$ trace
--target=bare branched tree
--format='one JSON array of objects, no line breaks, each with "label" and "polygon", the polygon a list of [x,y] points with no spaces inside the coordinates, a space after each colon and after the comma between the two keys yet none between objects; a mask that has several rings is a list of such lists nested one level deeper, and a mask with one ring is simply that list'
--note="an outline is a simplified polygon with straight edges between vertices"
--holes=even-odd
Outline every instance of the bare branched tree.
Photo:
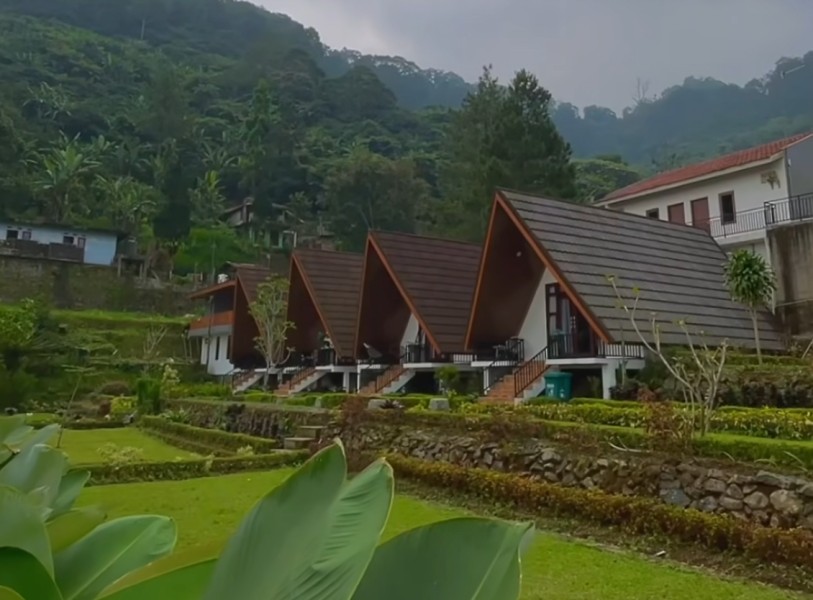
[{"label": "bare branched tree", "polygon": [[157,358],[160,345],[167,333],[167,326],[151,326],[147,332],[143,344],[143,359],[147,364],[145,368],[148,368],[150,362]]},{"label": "bare branched tree", "polygon": [[251,303],[250,310],[259,330],[259,334],[255,339],[255,346],[265,359],[266,365],[266,371],[264,377],[264,386],[267,386],[270,373],[272,369],[283,363],[290,357],[292,349],[286,345],[288,334],[294,327],[293,323],[287,320],[288,298],[288,279],[278,275],[272,277],[258,287],[257,298]]},{"label": "bare branched tree", "polygon": [[724,339],[717,347],[710,347],[702,337],[698,344],[694,340],[684,319],[676,323],[685,336],[689,356],[671,356],[666,353],[662,345],[662,336],[656,313],[651,313],[649,321],[650,330],[649,335],[642,331],[638,319],[637,311],[640,299],[640,290],[633,288],[631,298],[624,298],[614,276],[610,275],[606,277],[612,286],[617,298],[617,304],[630,320],[634,332],[646,349],[662,363],[679,386],[685,403],[688,408],[689,425],[693,431],[699,426],[701,437],[708,433],[713,415],[717,407],[719,389],[727,356],[728,341]]}]

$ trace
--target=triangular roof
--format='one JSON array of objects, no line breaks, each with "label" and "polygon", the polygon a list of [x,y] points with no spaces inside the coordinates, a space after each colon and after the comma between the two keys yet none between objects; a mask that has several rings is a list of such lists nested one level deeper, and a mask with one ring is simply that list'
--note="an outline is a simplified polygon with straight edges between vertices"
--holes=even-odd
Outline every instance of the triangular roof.
[{"label": "triangular roof", "polygon": [[230,263],[230,265],[234,270],[236,279],[243,290],[249,305],[255,301],[257,296],[257,290],[260,284],[269,279],[272,275],[272,271],[268,268],[252,264]]},{"label": "triangular roof", "polygon": [[[451,353],[463,351],[468,320],[481,252],[481,245],[431,237],[400,233],[371,232],[368,238],[367,253],[377,253],[412,313],[417,319],[435,350],[440,353]],[[364,319],[362,304],[359,319]]]},{"label": "triangular roof", "polygon": [[[607,276],[613,276],[624,298],[631,304],[633,287],[640,290],[637,313],[639,326],[647,334],[651,331],[650,318],[655,312],[663,344],[686,345],[686,337],[677,322],[683,319],[693,334],[703,333],[703,340],[714,345],[726,337],[735,346],[753,347],[752,323],[744,307],[732,301],[725,286],[723,268],[727,256],[705,231],[687,226],[606,209],[501,190],[496,195],[491,222],[498,211],[504,211],[516,226],[519,235],[524,235],[541,260],[588,320],[598,335],[607,342],[638,341],[628,318],[618,306],[618,299]],[[767,315],[762,315],[761,333],[764,349],[778,349],[782,347],[778,332]]]},{"label": "triangular roof", "polygon": [[338,357],[353,357],[354,353],[353,346],[355,338],[362,270],[364,258],[362,254],[345,252],[299,248],[292,254],[292,270],[297,268],[322,323],[325,332],[330,338]]},{"label": "triangular roof", "polygon": [[694,180],[733,169],[741,169],[757,163],[768,162],[776,159],[780,153],[790,146],[813,136],[813,132],[799,134],[758,146],[731,153],[705,161],[658,174],[615,191],[602,198],[599,203],[615,202],[629,198],[688,183]]}]

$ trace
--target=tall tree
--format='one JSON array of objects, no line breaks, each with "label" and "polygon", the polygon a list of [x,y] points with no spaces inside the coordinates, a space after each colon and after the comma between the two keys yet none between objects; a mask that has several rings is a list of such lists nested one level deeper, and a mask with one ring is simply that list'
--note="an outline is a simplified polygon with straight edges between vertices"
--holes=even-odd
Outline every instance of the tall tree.
[{"label": "tall tree", "polygon": [[480,240],[485,232],[489,207],[496,187],[500,186],[565,198],[576,197],[575,170],[570,161],[571,153],[569,146],[558,133],[550,117],[551,97],[534,76],[525,71],[518,72],[507,88],[501,86],[487,67],[478,83],[477,89],[467,96],[462,109],[454,119],[449,132],[445,167],[441,175],[441,188],[447,203],[439,210],[438,227],[465,239]]},{"label": "tall tree", "polygon": [[276,275],[258,286],[256,299],[252,302],[249,308],[252,316],[258,327],[259,334],[255,340],[255,346],[266,361],[266,371],[264,377],[264,385],[267,386],[269,373],[273,369],[286,361],[292,352],[286,345],[288,334],[294,326],[292,322],[287,319],[288,305],[288,293],[289,283],[287,277]]},{"label": "tall tree", "polygon": [[406,160],[392,160],[373,153],[363,148],[356,148],[349,156],[336,162],[325,183],[325,193],[328,217],[332,231],[343,248],[349,250],[363,250],[368,230],[379,229],[393,231],[414,232],[417,226],[416,219],[416,209],[426,201],[428,185],[416,176],[413,164]]}]

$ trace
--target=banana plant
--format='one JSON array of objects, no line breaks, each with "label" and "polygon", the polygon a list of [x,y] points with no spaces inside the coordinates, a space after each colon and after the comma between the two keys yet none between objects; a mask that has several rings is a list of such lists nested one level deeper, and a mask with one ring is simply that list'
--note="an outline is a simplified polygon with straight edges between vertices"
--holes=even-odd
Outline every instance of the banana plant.
[{"label": "banana plant", "polygon": [[[24,490],[0,483],[0,600],[137,600],[217,600],[230,597],[246,600],[288,599],[307,600],[415,600],[509,600],[517,598],[520,590],[520,555],[532,536],[532,525],[477,518],[454,519],[411,530],[381,544],[380,538],[390,513],[394,492],[392,468],[381,459],[350,480],[343,445],[338,441],[313,456],[305,465],[256,504],[221,551],[215,545],[170,555],[176,534],[171,520],[151,516],[129,517],[87,527],[92,520],[65,522],[62,530],[69,532],[55,545],[56,522],[70,511],[53,520],[43,506],[57,506],[53,492],[31,488],[32,482],[44,483],[46,476],[30,478]],[[76,489],[76,479],[66,488]]]}]

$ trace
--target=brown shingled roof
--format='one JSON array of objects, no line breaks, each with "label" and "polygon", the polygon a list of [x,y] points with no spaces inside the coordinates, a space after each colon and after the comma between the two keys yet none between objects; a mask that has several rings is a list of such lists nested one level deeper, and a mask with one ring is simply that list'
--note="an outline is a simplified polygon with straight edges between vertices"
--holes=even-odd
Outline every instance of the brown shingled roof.
[{"label": "brown shingled roof", "polygon": [[403,233],[370,232],[371,246],[377,250],[406,297],[405,301],[409,304],[436,350],[441,353],[461,352],[465,346],[465,338],[474,287],[478,271],[481,251],[480,245]]},{"label": "brown shingled roof", "polygon": [[[648,335],[650,314],[655,313],[664,344],[685,345],[686,337],[677,322],[682,319],[693,334],[701,332],[708,343],[718,343],[725,338],[733,345],[751,348],[754,344],[751,320],[744,307],[732,301],[725,286],[723,268],[726,256],[711,236],[699,229],[598,207],[581,205],[502,190],[497,193],[496,207],[509,211],[528,235],[532,236],[546,265],[550,267],[563,286],[571,291],[588,312],[587,318],[596,322],[604,337],[611,341],[638,342],[627,318],[618,307],[616,295],[606,276],[613,275],[626,300],[631,303],[632,287],[640,289],[638,312],[641,328]],[[783,347],[778,330],[764,312],[761,316],[760,334],[765,349],[778,350]]]},{"label": "brown shingled roof", "polygon": [[722,171],[746,166],[753,163],[767,161],[790,146],[813,135],[813,133],[808,132],[754,147],[724,155],[713,159],[668,171],[617,190],[602,198],[599,202],[617,201],[648,192],[653,192],[660,188],[671,186]]},{"label": "brown shingled roof", "polygon": [[248,264],[235,264],[231,265],[235,270],[236,277],[242,288],[243,289],[249,304],[256,300],[258,286],[263,282],[270,278],[272,274],[271,270],[260,266]]},{"label": "brown shingled roof", "polygon": [[360,287],[364,256],[359,253],[354,253],[313,249],[297,249],[293,255],[294,266],[299,270],[318,313],[339,357],[354,357],[353,347],[358,313]]}]

